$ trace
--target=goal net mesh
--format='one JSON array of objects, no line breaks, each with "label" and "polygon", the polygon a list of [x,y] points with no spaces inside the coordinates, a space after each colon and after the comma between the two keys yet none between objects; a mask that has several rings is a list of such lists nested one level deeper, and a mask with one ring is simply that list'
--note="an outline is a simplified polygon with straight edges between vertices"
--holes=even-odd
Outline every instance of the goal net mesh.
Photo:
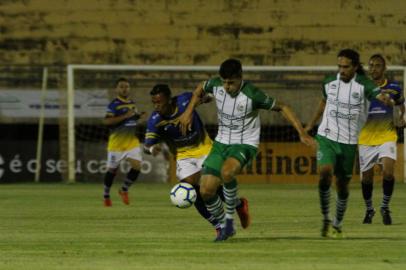
[{"label": "goal net mesh", "polygon": [[[217,75],[217,71],[195,70],[191,71],[167,70],[106,70],[74,69],[76,164],[76,181],[102,181],[106,167],[108,128],[102,123],[108,103],[115,97],[114,84],[117,78],[124,77],[129,79],[131,86],[131,96],[134,100],[139,111],[152,112],[152,108],[149,92],[156,83],[164,83],[169,85],[174,95],[187,91],[193,91],[198,83],[211,77]],[[291,125],[277,112],[261,111],[261,144],[258,158],[244,172],[242,178],[248,181],[265,182],[300,182],[317,179],[315,153],[300,143],[297,133]],[[310,70],[259,70],[252,71],[244,69],[244,80],[250,81],[271,96],[289,105],[304,124],[308,122],[315,112],[322,95],[321,90],[321,82],[326,74],[334,73],[334,70],[318,70],[315,66]],[[169,167],[168,163],[164,157],[153,158],[145,156],[147,160],[143,166],[145,174],[141,177],[141,181],[163,181],[170,180],[175,181],[173,174],[164,174]],[[199,106],[198,110],[212,138],[216,136],[217,126],[217,117],[214,102]],[[402,71],[389,71],[389,77],[402,82],[403,76]],[[144,127],[140,126],[138,134],[142,140]],[[399,142],[403,142],[403,132],[398,131],[400,137]],[[316,126],[312,132],[313,136],[317,130]],[[126,172],[126,164],[121,171]],[[153,174],[158,171],[159,177]],[[403,158],[397,164],[402,164]]]}]

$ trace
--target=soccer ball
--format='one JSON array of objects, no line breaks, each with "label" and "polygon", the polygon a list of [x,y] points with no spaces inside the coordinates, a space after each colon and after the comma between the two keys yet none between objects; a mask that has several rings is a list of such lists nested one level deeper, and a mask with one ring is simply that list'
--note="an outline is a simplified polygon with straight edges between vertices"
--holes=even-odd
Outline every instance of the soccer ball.
[{"label": "soccer ball", "polygon": [[170,197],[171,201],[176,207],[181,208],[187,208],[191,206],[196,200],[197,196],[196,191],[191,184],[183,182],[177,184],[171,189],[170,193]]}]

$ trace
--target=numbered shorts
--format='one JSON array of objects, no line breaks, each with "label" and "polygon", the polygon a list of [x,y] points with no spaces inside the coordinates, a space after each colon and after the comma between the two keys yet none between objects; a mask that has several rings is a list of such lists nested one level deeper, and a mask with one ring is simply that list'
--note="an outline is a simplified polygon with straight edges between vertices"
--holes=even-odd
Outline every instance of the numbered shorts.
[{"label": "numbered shorts", "polygon": [[207,156],[208,155],[204,155],[204,156],[197,158],[186,158],[177,160],[176,165],[177,166],[176,171],[176,175],[179,180],[182,180],[196,173],[201,171],[203,163]]},{"label": "numbered shorts", "polygon": [[397,149],[396,142],[388,142],[381,145],[372,146],[364,145],[359,145],[359,155],[360,169],[362,173],[372,168],[376,164],[380,164],[381,158],[386,157],[396,160],[397,156]]},{"label": "numbered shorts", "polygon": [[245,144],[234,144],[228,145],[220,143],[215,141],[210,152],[203,165],[203,174],[207,174],[214,175],[221,178],[221,171],[223,164],[226,159],[231,157],[237,159],[240,163],[242,168],[248,164],[256,157],[257,153],[257,148],[253,146]]},{"label": "numbered shorts", "polygon": [[334,169],[334,173],[337,177],[342,178],[352,178],[353,167],[357,149],[357,145],[353,144],[345,144],[333,141],[323,136],[316,135],[316,140],[318,144],[317,155],[317,163],[319,167],[325,165],[332,165]]},{"label": "numbered shorts", "polygon": [[114,151],[108,152],[107,164],[108,168],[118,168],[119,165],[121,161],[128,158],[136,160],[142,162],[141,147],[142,146],[138,146],[128,151],[112,152]]}]

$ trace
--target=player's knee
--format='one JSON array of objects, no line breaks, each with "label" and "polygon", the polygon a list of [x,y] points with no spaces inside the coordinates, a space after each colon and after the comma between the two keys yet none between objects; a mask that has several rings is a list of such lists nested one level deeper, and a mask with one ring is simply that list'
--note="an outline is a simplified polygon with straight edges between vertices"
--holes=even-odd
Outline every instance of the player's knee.
[{"label": "player's knee", "polygon": [[349,188],[348,188],[351,178],[342,176],[337,178],[336,186],[337,190],[337,193],[340,198],[347,198],[349,193]]},{"label": "player's knee", "polygon": [[127,178],[134,181],[135,180],[136,180],[140,172],[141,171],[132,168],[127,174]]},{"label": "player's knee", "polygon": [[338,198],[343,199],[347,199],[349,196],[349,192],[348,188],[346,189],[337,189],[337,194]]},{"label": "player's knee", "polygon": [[135,170],[140,171],[141,169],[141,162],[137,161],[132,161],[131,164],[131,168]]},{"label": "player's knee", "polygon": [[223,169],[221,173],[222,178],[225,183],[231,182],[235,177],[235,173],[234,175],[233,171],[227,169]]},{"label": "player's knee", "polygon": [[383,179],[384,181],[388,181],[390,182],[394,181],[394,177],[393,172],[383,171]]},{"label": "player's knee", "polygon": [[200,186],[200,194],[204,201],[206,201],[211,198],[215,196],[216,194],[217,188],[211,187],[213,186],[202,185],[204,186]]},{"label": "player's knee", "polygon": [[373,184],[373,179],[369,178],[363,177],[361,181],[362,184],[368,185]]},{"label": "player's knee", "polygon": [[331,184],[332,178],[333,173],[332,168],[328,167],[322,167],[320,170],[320,182],[326,184]]}]

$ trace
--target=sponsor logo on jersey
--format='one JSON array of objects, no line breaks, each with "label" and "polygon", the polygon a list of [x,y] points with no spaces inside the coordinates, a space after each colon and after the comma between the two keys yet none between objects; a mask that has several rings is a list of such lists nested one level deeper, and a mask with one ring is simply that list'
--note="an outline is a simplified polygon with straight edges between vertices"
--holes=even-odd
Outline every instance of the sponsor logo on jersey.
[{"label": "sponsor logo on jersey", "polygon": [[359,98],[360,100],[360,94],[358,92],[354,92],[353,94],[352,92],[352,96],[353,98],[358,100]]},{"label": "sponsor logo on jersey", "polygon": [[331,117],[334,117],[344,119],[351,120],[355,120],[357,116],[357,114],[347,114],[339,112],[335,110],[331,110],[329,113]]},{"label": "sponsor logo on jersey", "polygon": [[237,110],[240,111],[244,111],[245,107],[244,104],[238,104],[237,106]]}]

